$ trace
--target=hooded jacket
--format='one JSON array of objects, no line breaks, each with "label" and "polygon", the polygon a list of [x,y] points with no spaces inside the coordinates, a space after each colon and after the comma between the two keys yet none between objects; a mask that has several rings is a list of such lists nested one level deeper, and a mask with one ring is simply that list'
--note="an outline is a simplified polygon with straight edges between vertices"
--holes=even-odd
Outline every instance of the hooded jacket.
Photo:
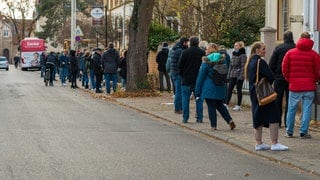
[{"label": "hooded jacket", "polygon": [[[211,77],[215,75],[212,67],[216,64],[220,64],[222,63],[226,64],[225,58],[224,54],[218,61],[213,59],[210,59],[210,55],[206,56],[208,57],[202,57],[203,61],[200,67],[196,82],[195,93],[196,97],[198,97],[210,99],[221,100],[225,98],[226,94],[226,85],[218,86],[214,84],[211,78]],[[213,56],[211,57],[215,57],[217,56]]]},{"label": "hooded jacket", "polygon": [[119,54],[114,48],[110,48],[105,52],[103,53],[102,58],[102,66],[103,64],[104,73],[110,73],[114,74],[117,73],[117,70],[120,64],[120,58]]},{"label": "hooded jacket", "polygon": [[283,60],[282,67],[282,72],[284,77],[289,83],[289,90],[294,92],[298,92],[313,91],[316,89],[316,82],[319,78],[320,62],[319,55],[314,51],[312,49],[314,43],[311,39],[305,38],[300,38],[297,43],[296,48],[289,50],[286,54]]},{"label": "hooded jacket", "polygon": [[168,47],[163,47],[161,51],[160,50],[156,57],[156,61],[158,65],[158,71],[162,72],[166,72],[166,64],[168,56],[169,49],[168,48]]},{"label": "hooded jacket", "polygon": [[240,48],[239,51],[234,51],[232,54],[232,58],[231,58],[229,70],[228,75],[229,78],[236,78],[240,80],[244,80],[244,68],[247,58],[245,48]]},{"label": "hooded jacket", "polygon": [[284,43],[276,47],[273,52],[269,61],[269,66],[272,71],[275,75],[275,78],[278,80],[284,80],[284,79],[281,68],[282,66],[283,59],[287,51],[288,51],[293,48],[295,48],[295,44],[293,40],[292,33],[291,35],[285,36],[284,37]]}]

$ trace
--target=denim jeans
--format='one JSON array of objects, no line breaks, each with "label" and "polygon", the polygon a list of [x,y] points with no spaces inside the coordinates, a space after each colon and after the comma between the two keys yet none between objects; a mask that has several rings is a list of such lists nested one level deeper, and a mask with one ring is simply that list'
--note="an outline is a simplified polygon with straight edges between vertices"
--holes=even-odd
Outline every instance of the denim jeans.
[{"label": "denim jeans", "polygon": [[83,85],[87,87],[89,82],[88,75],[87,73],[83,73],[82,77],[82,81]]},{"label": "denim jeans", "polygon": [[182,102],[181,85],[181,78],[179,74],[172,74],[172,78],[175,86],[175,90],[174,103],[174,107],[175,111],[176,111],[182,110]]},{"label": "denim jeans", "polygon": [[41,77],[44,77],[45,69],[45,65],[41,65]]},{"label": "denim jeans", "polygon": [[314,91],[300,92],[295,92],[289,91],[289,95],[288,110],[286,124],[287,125],[286,132],[292,135],[294,131],[295,119],[296,112],[299,101],[302,100],[302,113],[300,129],[300,133],[308,134],[309,123],[311,118],[311,110],[312,104],[314,97]]},{"label": "denim jeans", "polygon": [[126,82],[127,82],[126,78],[122,78],[121,80],[122,84],[122,87],[125,88],[126,88]]},{"label": "denim jeans", "polygon": [[60,71],[60,75],[61,83],[64,84],[66,83],[66,80],[68,69],[67,67],[62,67]]},{"label": "denim jeans", "polygon": [[[183,117],[183,121],[186,122],[188,121],[189,117],[189,113],[190,97],[193,92],[194,94],[194,87],[185,85],[182,85],[182,103]],[[203,99],[201,98],[197,100],[196,101],[196,119],[202,121],[203,117]]]},{"label": "denim jeans", "polygon": [[106,86],[106,90],[109,95],[111,91],[111,88],[110,81],[114,82],[112,83],[113,85],[113,91],[116,92],[117,88],[117,84],[118,78],[117,73],[104,73],[105,80]]},{"label": "denim jeans", "polygon": [[92,69],[90,69],[90,75],[91,89],[96,89],[95,77],[94,70]]}]

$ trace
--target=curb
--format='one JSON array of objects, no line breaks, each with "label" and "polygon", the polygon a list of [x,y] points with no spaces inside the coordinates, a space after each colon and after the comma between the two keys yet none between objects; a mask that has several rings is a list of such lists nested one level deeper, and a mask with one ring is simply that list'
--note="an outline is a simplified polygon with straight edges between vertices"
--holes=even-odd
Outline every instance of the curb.
[{"label": "curb", "polygon": [[[117,100],[117,98],[103,94],[99,95],[101,96],[95,97],[100,99],[109,101],[111,103],[125,107],[136,111],[153,117],[180,127],[208,137],[228,144],[243,151],[247,152],[254,155],[259,156],[268,160],[284,164],[288,166],[296,168],[307,173],[314,174],[312,175],[320,176],[320,169],[316,169],[316,167],[311,164],[301,163],[301,162],[281,155],[277,153],[270,153],[270,151],[256,151],[252,148],[252,144],[245,143],[223,134],[215,133],[211,133],[201,130],[196,129],[186,125],[181,122],[176,122],[167,118],[154,114],[140,108],[135,107],[121,102]],[[310,130],[316,132],[320,132],[320,129],[310,127]],[[87,90],[81,88],[81,90],[90,94],[90,95],[94,94]]]}]

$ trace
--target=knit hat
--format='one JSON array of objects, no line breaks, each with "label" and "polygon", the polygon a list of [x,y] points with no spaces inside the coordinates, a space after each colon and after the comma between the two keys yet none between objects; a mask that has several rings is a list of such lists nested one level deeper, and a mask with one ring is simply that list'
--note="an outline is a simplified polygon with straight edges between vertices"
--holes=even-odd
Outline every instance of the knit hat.
[{"label": "knit hat", "polygon": [[164,42],[163,45],[163,47],[168,47],[168,43]]}]

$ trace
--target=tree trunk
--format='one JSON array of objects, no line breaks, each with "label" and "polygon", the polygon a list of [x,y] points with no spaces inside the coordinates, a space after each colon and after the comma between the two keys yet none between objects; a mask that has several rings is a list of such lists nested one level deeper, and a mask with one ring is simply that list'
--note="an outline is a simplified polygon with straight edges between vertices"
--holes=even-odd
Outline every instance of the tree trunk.
[{"label": "tree trunk", "polygon": [[146,89],[150,87],[147,76],[147,72],[148,66],[147,62],[148,48],[148,42],[149,26],[152,18],[152,14],[155,0],[134,0],[134,6],[131,19],[129,25],[129,39],[127,61],[127,83],[126,90],[133,92],[142,89]]}]

